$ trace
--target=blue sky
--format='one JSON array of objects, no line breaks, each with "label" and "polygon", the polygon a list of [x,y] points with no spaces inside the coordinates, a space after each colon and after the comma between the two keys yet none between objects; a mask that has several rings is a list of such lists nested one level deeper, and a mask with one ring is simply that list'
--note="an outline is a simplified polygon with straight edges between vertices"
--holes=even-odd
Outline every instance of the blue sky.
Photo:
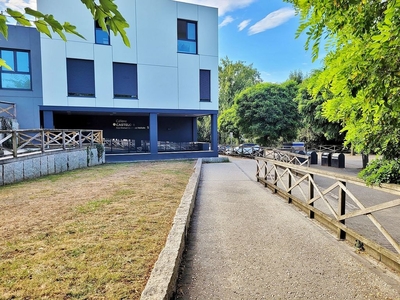
[{"label": "blue sky", "polygon": [[[280,0],[177,0],[179,1],[210,6],[219,8],[219,52],[220,58],[227,57],[233,61],[241,61],[251,65],[259,71],[263,80],[270,82],[284,82],[292,71],[300,70],[306,74],[320,66],[320,62],[311,63],[311,51],[304,51],[305,36],[304,34],[295,40],[295,33],[299,23],[299,19],[295,14],[291,5]],[[0,10],[4,10],[5,6],[16,9],[28,6],[36,8],[36,0],[0,0]]]},{"label": "blue sky", "polygon": [[252,64],[261,74],[262,80],[270,82],[284,82],[292,71],[300,70],[307,75],[312,69],[320,68],[320,60],[312,63],[311,56],[311,51],[304,51],[305,33],[296,39],[295,35],[299,22],[299,17],[295,15],[292,5],[280,0],[178,0],[184,2],[219,7],[219,50],[220,58],[227,56],[231,61],[242,61],[248,64]]}]

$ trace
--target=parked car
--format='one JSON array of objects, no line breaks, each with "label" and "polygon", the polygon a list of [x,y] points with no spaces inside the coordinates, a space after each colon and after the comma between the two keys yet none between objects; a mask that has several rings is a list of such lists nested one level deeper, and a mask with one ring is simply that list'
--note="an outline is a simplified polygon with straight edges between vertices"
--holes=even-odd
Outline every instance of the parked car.
[{"label": "parked car", "polygon": [[225,152],[226,146],[224,145],[218,145],[218,153],[220,154],[224,154]]},{"label": "parked car", "polygon": [[256,144],[252,143],[244,143],[234,148],[234,152],[241,155],[252,155],[260,150],[260,146]]},{"label": "parked car", "polygon": [[231,155],[233,152],[233,147],[229,145],[226,145],[225,147],[224,154],[227,155]]}]

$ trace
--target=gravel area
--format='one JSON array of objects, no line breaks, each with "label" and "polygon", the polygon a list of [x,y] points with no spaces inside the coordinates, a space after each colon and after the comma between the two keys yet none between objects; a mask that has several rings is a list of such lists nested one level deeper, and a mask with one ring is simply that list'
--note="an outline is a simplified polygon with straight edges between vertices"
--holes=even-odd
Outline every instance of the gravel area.
[{"label": "gravel area", "polygon": [[343,242],[337,241],[334,236],[279,197],[273,194],[254,181],[255,163],[251,160],[232,160],[232,163],[204,164],[184,259],[182,264],[176,299],[400,299],[400,277],[361,253],[357,253],[354,248]]}]

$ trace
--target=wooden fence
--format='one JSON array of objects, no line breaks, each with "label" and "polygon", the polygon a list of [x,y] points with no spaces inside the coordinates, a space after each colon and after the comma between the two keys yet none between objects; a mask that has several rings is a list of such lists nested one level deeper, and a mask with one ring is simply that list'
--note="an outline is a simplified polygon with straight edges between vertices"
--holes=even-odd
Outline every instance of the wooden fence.
[{"label": "wooden fence", "polygon": [[[336,232],[339,239],[347,239],[353,242],[357,239],[374,257],[400,271],[400,223],[399,219],[400,205],[400,187],[393,185],[377,188],[366,187],[364,182],[353,177],[315,169],[307,168],[297,165],[265,157],[257,157],[257,171],[256,175],[257,181],[262,183],[274,192],[279,194],[307,213],[310,218],[314,218]],[[347,226],[346,222],[351,219],[352,226]],[[382,193],[374,198],[373,193]],[[372,196],[366,201],[367,196]]]},{"label": "wooden fence", "polygon": [[259,157],[263,157],[269,159],[287,163],[297,165],[310,167],[310,158],[308,155],[304,155],[276,149],[266,149],[264,148],[262,152],[259,156]]},{"label": "wooden fence", "polygon": [[2,101],[0,101],[0,117],[15,119],[16,119],[16,104]]},{"label": "wooden fence", "polygon": [[0,159],[15,158],[32,154],[41,153],[58,150],[63,150],[77,148],[81,148],[85,146],[97,144],[103,144],[103,134],[102,130],[50,130],[39,129],[35,130],[0,130]]}]

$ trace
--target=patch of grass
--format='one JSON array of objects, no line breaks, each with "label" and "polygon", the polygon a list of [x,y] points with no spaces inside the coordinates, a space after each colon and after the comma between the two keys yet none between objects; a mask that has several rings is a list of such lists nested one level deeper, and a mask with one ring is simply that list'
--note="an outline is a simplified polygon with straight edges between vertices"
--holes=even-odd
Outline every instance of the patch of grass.
[{"label": "patch of grass", "polygon": [[99,200],[91,201],[82,205],[77,207],[77,211],[81,213],[86,213],[93,212],[104,207],[106,205],[110,204],[112,200],[108,199],[101,199]]},{"label": "patch of grass", "polygon": [[0,299],[139,299],[155,262],[164,244],[172,223],[173,218],[189,178],[193,171],[194,161],[178,161],[176,162],[152,162],[129,164],[108,165],[69,172],[0,188],[0,272]]}]

